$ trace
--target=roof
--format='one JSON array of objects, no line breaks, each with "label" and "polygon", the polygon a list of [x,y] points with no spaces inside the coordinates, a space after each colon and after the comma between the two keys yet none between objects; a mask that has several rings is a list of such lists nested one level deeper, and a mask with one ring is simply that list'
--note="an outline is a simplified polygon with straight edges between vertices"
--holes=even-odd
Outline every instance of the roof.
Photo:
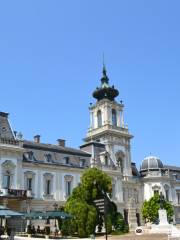
[{"label": "roof", "polygon": [[180,171],[180,167],[176,166],[166,165],[164,165],[164,168],[166,168],[170,170]]},{"label": "roof", "polygon": [[141,165],[141,171],[154,169],[158,169],[163,168],[163,164],[159,158],[155,156],[149,156],[147,157],[146,157],[143,161]]},{"label": "roof", "polygon": [[58,211],[48,211],[44,212],[34,211],[35,212],[25,213],[24,212],[25,217],[24,215],[25,219],[57,219],[55,218],[68,219],[73,217],[71,215],[64,212]]},{"label": "roof", "polygon": [[8,120],[8,116],[9,114],[4,112],[0,112],[0,138],[9,139],[15,140],[14,135],[9,122]]},{"label": "roof", "polygon": [[80,146],[80,148],[84,148],[84,147],[92,145],[96,147],[105,148],[105,144],[95,141],[91,141],[89,142],[84,144]]},{"label": "roof", "polygon": [[104,65],[103,67],[103,75],[101,79],[101,86],[96,88],[96,89],[93,93],[93,97],[95,98],[99,101],[103,99],[109,99],[110,101],[114,101],[115,97],[117,97],[119,95],[119,91],[112,86],[109,85],[109,79],[106,73],[106,69]]},{"label": "roof", "polygon": [[30,149],[41,150],[51,152],[62,153],[72,155],[76,155],[84,157],[91,157],[91,154],[90,154],[78,149],[68,147],[64,147],[56,145],[51,144],[39,143],[38,143],[31,141],[24,140],[23,143],[23,147],[26,148]]},{"label": "roof", "polygon": [[139,173],[135,163],[133,162],[131,162],[132,175],[135,176],[137,176],[138,178],[139,174]]}]

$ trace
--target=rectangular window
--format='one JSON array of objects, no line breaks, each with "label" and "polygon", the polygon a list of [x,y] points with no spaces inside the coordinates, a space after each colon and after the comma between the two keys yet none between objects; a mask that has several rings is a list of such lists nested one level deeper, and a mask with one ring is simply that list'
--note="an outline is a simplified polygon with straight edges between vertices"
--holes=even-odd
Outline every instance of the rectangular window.
[{"label": "rectangular window", "polygon": [[49,180],[46,180],[46,193],[47,195],[51,194],[51,180],[47,179]]},{"label": "rectangular window", "polygon": [[71,192],[71,181],[66,181],[66,196],[70,196]]},{"label": "rectangular window", "polygon": [[125,202],[125,188],[123,188],[123,202]]},{"label": "rectangular window", "polygon": [[27,178],[27,190],[32,190],[32,178]]},{"label": "rectangular window", "polygon": [[180,203],[180,192],[177,192],[177,201],[179,205]]},{"label": "rectangular window", "polygon": [[4,175],[3,178],[3,182],[4,188],[9,189],[10,187],[10,182],[11,178],[10,180],[10,175]]},{"label": "rectangular window", "polygon": [[169,190],[165,190],[166,200],[169,201]]}]

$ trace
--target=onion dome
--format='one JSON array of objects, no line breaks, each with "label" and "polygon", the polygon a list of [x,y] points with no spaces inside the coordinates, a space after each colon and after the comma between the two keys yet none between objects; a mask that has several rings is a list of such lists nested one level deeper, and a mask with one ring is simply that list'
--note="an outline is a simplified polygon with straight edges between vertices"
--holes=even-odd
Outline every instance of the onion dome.
[{"label": "onion dome", "polygon": [[97,99],[99,101],[105,98],[105,99],[109,99],[110,101],[114,101],[114,98],[118,96],[119,95],[119,91],[112,86],[109,85],[109,79],[106,73],[106,69],[104,65],[103,68],[103,75],[101,79],[101,86],[96,88],[96,89],[93,93],[93,97]]},{"label": "onion dome", "polygon": [[164,167],[162,162],[158,157],[154,156],[150,156],[146,157],[142,162],[140,171],[141,170],[142,171],[151,170],[155,170],[162,169]]}]

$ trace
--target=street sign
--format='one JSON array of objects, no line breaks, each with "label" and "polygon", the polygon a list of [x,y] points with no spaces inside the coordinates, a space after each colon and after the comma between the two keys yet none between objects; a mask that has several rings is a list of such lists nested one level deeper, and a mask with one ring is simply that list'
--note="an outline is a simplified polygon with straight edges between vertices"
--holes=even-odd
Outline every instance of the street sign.
[{"label": "street sign", "polygon": [[94,200],[95,205],[99,211],[100,213],[104,213],[105,205],[105,200],[103,199],[96,199],[98,200]]}]

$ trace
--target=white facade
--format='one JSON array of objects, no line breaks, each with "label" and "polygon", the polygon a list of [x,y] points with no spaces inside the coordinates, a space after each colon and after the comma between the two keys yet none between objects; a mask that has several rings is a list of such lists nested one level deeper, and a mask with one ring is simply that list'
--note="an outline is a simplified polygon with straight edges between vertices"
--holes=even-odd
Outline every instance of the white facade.
[{"label": "white facade", "polygon": [[103,76],[101,80],[101,87],[96,90],[93,95],[97,100],[94,105],[90,105],[90,125],[85,141],[80,150],[66,147],[64,140],[59,139],[57,145],[45,144],[41,143],[39,135],[35,136],[34,141],[22,140],[21,134],[16,136],[9,125],[8,114],[0,112],[0,204],[4,204],[13,209],[21,211],[39,211],[52,210],[55,202],[59,207],[63,205],[72,191],[78,184],[85,168],[90,167],[96,167],[101,169],[111,176],[112,182],[112,199],[116,204],[119,210],[124,216],[132,229],[139,224],[143,224],[141,217],[141,208],[144,200],[148,200],[153,196],[155,192],[162,192],[165,197],[174,205],[176,222],[180,222],[180,168],[172,166],[164,166],[159,158],[152,156],[145,158],[142,164],[139,172],[131,159],[131,140],[133,136],[129,133],[128,127],[124,120],[124,106],[122,102],[118,103],[114,98],[118,96],[118,92],[114,87],[109,85],[105,69],[103,69]]}]

